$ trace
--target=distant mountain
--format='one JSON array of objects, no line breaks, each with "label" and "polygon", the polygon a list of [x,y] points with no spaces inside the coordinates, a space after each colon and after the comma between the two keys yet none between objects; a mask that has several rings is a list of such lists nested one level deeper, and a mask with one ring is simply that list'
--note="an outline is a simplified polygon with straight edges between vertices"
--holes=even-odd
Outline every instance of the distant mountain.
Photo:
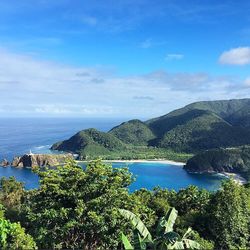
[{"label": "distant mountain", "polygon": [[190,172],[207,173],[216,172],[221,173],[225,172],[238,173],[245,177],[248,180],[250,180],[250,147],[245,146],[236,148],[218,149],[214,149],[205,151],[196,155],[187,161],[186,165],[183,168]]},{"label": "distant mountain", "polygon": [[173,111],[163,116],[149,120],[146,123],[157,136],[157,139],[150,144],[158,147],[171,148],[178,151],[193,152],[214,148],[221,147],[237,146],[246,144],[250,144],[250,117],[249,113],[250,109],[250,99],[242,99],[240,100],[217,101],[203,102],[198,102],[188,105],[183,108]]},{"label": "distant mountain", "polygon": [[230,122],[234,126],[234,118],[233,120],[234,115],[241,110],[244,117],[244,110],[250,109],[250,98],[248,99],[235,99],[231,100],[211,101],[206,101],[196,102],[188,105],[184,107],[173,111],[165,115],[149,120],[146,122],[150,127],[154,131],[160,136],[176,126],[181,124],[196,115],[189,111],[198,110],[209,111],[217,115],[226,121]]},{"label": "distant mountain", "polygon": [[146,147],[173,150],[177,152],[181,152],[196,153],[204,150],[225,147],[237,147],[243,145],[250,145],[250,99],[236,99],[232,100],[212,101],[197,102],[190,104],[180,109],[175,110],[163,116],[152,119],[145,122],[138,120],[132,120],[121,124],[113,128],[107,134],[93,129],[83,130],[68,140],[54,144],[52,148],[58,150],[74,152],[85,154],[93,152],[105,154],[105,152],[117,152],[132,147],[141,149]]}]

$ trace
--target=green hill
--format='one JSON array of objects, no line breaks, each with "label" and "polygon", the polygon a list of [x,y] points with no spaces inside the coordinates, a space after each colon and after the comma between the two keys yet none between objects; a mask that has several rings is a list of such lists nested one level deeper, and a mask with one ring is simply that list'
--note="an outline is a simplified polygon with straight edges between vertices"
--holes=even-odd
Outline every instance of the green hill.
[{"label": "green hill", "polygon": [[179,151],[191,152],[195,152],[208,149],[220,147],[237,146],[245,144],[250,141],[249,133],[243,129],[234,127],[214,113],[208,111],[194,110],[191,112],[195,112],[200,115],[191,118],[184,123],[175,127],[169,131],[165,133],[161,139],[158,143],[158,147],[169,148]]},{"label": "green hill", "polygon": [[82,130],[67,140],[60,142],[55,143],[50,149],[56,150],[76,153],[80,154],[83,158],[87,156],[92,158],[96,156],[108,154],[111,152],[124,150],[125,146],[119,139],[112,135],[107,133],[101,132],[95,129],[91,128],[91,129]]},{"label": "green hill", "polygon": [[217,115],[226,121],[230,122],[230,123],[234,124],[234,118],[233,120],[234,115],[241,110],[242,112],[238,115],[245,117],[244,110],[250,109],[250,99],[235,99],[231,100],[209,101],[195,102],[184,107],[173,111],[165,115],[155,118],[146,121],[146,124],[156,133],[160,136],[171,129],[178,125],[180,125],[198,115],[200,114],[193,110],[210,111]]},{"label": "green hill", "polygon": [[235,112],[230,116],[228,117],[228,121],[235,126],[243,127],[248,128],[250,128],[250,105],[245,105],[244,107]]},{"label": "green hill", "polygon": [[191,172],[206,173],[216,172],[220,173],[227,172],[238,173],[245,177],[248,180],[250,180],[250,146],[243,146],[236,148],[218,149],[208,150],[198,154],[193,157],[189,159],[184,167],[187,171]]},{"label": "green hill", "polygon": [[250,145],[250,99],[236,99],[232,100],[212,101],[197,102],[190,104],[180,109],[175,110],[163,116],[152,119],[145,122],[138,120],[132,120],[123,123],[111,129],[108,133],[100,132],[94,129],[83,130],[72,137],[68,140],[54,144],[51,149],[74,152],[84,156],[101,156],[118,159],[119,158],[127,159],[132,157],[135,158],[143,156],[143,158],[150,154],[152,158],[163,157],[169,155],[169,151],[189,153],[197,153],[204,150],[224,147],[236,147],[244,145]]},{"label": "green hill", "polygon": [[132,120],[123,123],[113,128],[109,131],[109,134],[111,134],[115,136],[125,143],[128,144],[132,144],[137,146],[142,145],[148,145],[149,141],[155,138],[155,136],[151,130],[146,124],[139,120]]},{"label": "green hill", "polygon": [[250,144],[250,99],[242,99],[240,100],[217,101],[203,102],[198,102],[188,105],[183,108],[173,111],[163,116],[149,120],[146,123],[157,136],[157,139],[150,142],[150,145],[159,147],[168,148],[179,151],[191,152],[195,152],[213,148],[235,146]]}]

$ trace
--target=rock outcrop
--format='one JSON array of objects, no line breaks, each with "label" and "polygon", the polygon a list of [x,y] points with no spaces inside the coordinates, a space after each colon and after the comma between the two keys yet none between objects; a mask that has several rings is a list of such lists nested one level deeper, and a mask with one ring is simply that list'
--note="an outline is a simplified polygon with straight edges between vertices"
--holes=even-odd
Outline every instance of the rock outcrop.
[{"label": "rock outcrop", "polygon": [[52,166],[56,166],[62,164],[63,164],[69,159],[73,159],[73,158],[72,154],[60,154],[56,155],[48,154],[26,154],[24,155],[19,157],[15,157],[12,162],[11,165],[11,166],[20,168],[25,167],[33,167],[37,166],[41,167]]},{"label": "rock outcrop", "polygon": [[1,163],[0,162],[0,166],[5,167],[10,165],[9,161],[7,159],[3,159]]}]

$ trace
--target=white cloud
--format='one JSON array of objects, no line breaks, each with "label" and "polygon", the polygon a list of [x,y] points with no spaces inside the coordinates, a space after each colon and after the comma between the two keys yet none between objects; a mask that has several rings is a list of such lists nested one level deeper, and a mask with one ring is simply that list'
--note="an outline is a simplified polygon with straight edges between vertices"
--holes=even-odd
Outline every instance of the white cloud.
[{"label": "white cloud", "polygon": [[88,116],[137,117],[152,117],[166,113],[171,110],[197,100],[222,99],[241,97],[248,97],[245,90],[248,80],[244,83],[239,80],[223,76],[212,76],[205,73],[169,73],[165,71],[156,71],[148,74],[131,76],[117,76],[107,68],[76,67],[40,60],[30,56],[12,53],[6,50],[0,49],[0,90],[1,94],[0,103],[0,116],[28,116]]},{"label": "white cloud", "polygon": [[154,47],[161,46],[167,43],[164,41],[156,41],[151,38],[148,38],[146,39],[142,42],[139,45],[140,48],[145,49],[151,48]]},{"label": "white cloud", "polygon": [[81,16],[80,20],[85,24],[89,25],[90,26],[96,26],[98,22],[97,18],[93,16],[92,16],[85,15]]},{"label": "white cloud", "polygon": [[164,58],[168,61],[175,60],[180,60],[184,58],[184,55],[182,54],[166,54],[168,55]]},{"label": "white cloud", "polygon": [[149,38],[147,39],[140,44],[140,47],[146,49],[151,47],[152,45],[152,39]]},{"label": "white cloud", "polygon": [[250,78],[249,76],[247,79],[246,78],[244,84],[245,82],[245,86],[250,87]]},{"label": "white cloud", "polygon": [[234,48],[228,51],[223,52],[219,58],[219,62],[220,64],[237,65],[243,65],[250,64],[250,47],[237,47],[239,48]]}]

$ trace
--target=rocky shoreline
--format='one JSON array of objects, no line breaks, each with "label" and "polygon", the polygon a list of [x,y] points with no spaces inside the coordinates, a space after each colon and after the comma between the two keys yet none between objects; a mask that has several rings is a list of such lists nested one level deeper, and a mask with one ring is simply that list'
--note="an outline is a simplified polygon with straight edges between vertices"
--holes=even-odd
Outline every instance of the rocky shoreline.
[{"label": "rocky shoreline", "polygon": [[247,183],[248,183],[248,181],[238,173],[228,172],[218,172],[210,170],[206,171],[190,171],[184,168],[188,173],[193,174],[213,174],[224,176],[224,177],[233,179],[235,182],[241,185],[243,185]]},{"label": "rocky shoreline", "polygon": [[30,168],[38,166],[38,167],[55,166],[62,164],[64,164],[67,160],[74,159],[73,155],[68,153],[69,154],[36,154],[28,153],[30,154],[25,154],[21,156],[18,156],[14,157],[12,161],[10,163],[7,159],[3,159],[1,163],[0,162],[0,166],[4,167],[13,166],[11,167],[21,168],[25,167],[26,168]]}]

